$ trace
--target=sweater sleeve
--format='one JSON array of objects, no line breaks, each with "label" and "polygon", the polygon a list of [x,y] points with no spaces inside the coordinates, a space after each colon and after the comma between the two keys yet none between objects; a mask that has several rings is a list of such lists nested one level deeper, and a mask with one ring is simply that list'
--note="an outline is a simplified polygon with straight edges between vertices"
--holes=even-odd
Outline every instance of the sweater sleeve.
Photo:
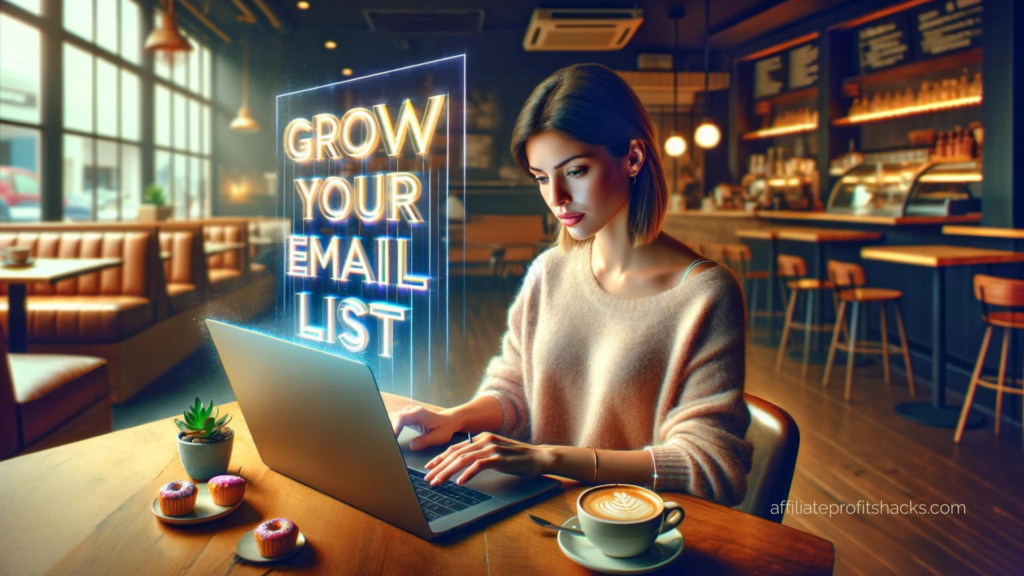
[{"label": "sweater sleeve", "polygon": [[[743,438],[751,419],[743,397],[745,370],[745,311],[741,292],[733,275],[727,271],[726,281],[701,284],[710,292],[699,300],[704,304],[694,312],[692,326],[680,332],[684,339],[677,361],[678,370],[668,379],[658,402],[655,444],[646,448],[651,452],[655,467],[655,488],[659,491],[680,491],[729,506],[742,502],[746,491],[746,474],[750,471],[752,448]],[[704,274],[717,272],[713,268]]]},{"label": "sweater sleeve", "polygon": [[521,441],[528,441],[530,434],[530,417],[525,386],[525,362],[522,348],[526,326],[525,318],[531,292],[535,282],[535,270],[532,266],[523,283],[523,286],[516,296],[509,310],[507,329],[501,340],[499,353],[491,359],[485,369],[483,380],[473,399],[486,395],[491,396],[498,400],[503,412],[503,424],[496,434]]}]

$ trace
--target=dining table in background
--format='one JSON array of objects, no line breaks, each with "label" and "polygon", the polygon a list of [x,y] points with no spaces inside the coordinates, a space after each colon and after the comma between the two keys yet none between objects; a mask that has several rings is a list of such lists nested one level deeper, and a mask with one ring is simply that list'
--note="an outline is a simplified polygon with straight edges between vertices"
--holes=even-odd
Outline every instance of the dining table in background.
[{"label": "dining table in background", "polygon": [[8,350],[13,353],[22,353],[26,351],[28,343],[27,320],[27,285],[38,283],[53,283],[121,265],[123,261],[119,258],[36,258],[28,266],[0,266],[0,283],[7,285],[8,299]]},{"label": "dining table in background", "polygon": [[[910,401],[897,404],[895,408],[897,413],[908,420],[937,427],[956,428],[960,415],[960,408],[946,406],[946,386],[945,367],[946,347],[945,336],[946,330],[944,309],[945,297],[946,268],[953,266],[988,265],[1024,262],[1024,252],[1019,252],[948,245],[916,245],[912,246],[875,246],[862,248],[861,255],[862,259],[928,268],[932,268],[932,358],[931,362],[932,388],[931,402]],[[968,416],[966,427],[976,427],[984,424],[984,418],[975,412]]]},{"label": "dining table in background", "polygon": [[224,242],[206,241],[204,244],[204,252],[206,256],[210,256],[236,250],[241,250],[245,248],[245,244],[237,242]]},{"label": "dining table in background", "polygon": [[[236,437],[229,472],[241,474],[248,482],[244,503],[231,515],[207,524],[179,527],[164,524],[152,515],[151,506],[162,484],[186,478],[176,450],[176,428],[170,418],[0,462],[5,494],[0,500],[0,539],[6,552],[0,556],[0,573],[10,576],[29,574],[265,574],[269,570],[297,574],[441,574],[475,575],[591,574],[560,552],[556,532],[539,527],[527,518],[527,512],[560,523],[575,514],[576,497],[587,486],[564,478],[562,489],[538,501],[499,512],[455,536],[428,542],[267,468],[260,459],[237,402],[220,406],[220,413],[230,413]],[[690,574],[829,575],[834,569],[835,547],[823,538],[681,493],[660,493],[665,499],[681,503],[687,516],[680,528],[685,546],[679,558],[657,573]],[[295,521],[307,538],[307,545],[296,557],[271,565],[248,564],[234,554],[239,538],[263,520],[283,516]],[[398,411],[411,400],[382,392],[387,411]]]}]

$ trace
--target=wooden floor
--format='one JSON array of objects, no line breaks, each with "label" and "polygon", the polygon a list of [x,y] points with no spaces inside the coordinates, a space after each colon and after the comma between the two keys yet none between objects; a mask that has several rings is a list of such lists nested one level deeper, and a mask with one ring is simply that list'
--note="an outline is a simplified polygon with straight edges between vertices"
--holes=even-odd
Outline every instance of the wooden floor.
[{"label": "wooden floor", "polygon": [[[894,415],[892,405],[909,398],[905,378],[894,372],[890,390],[884,385],[879,364],[856,369],[851,402],[843,402],[843,370],[834,371],[832,385],[821,388],[821,367],[812,367],[806,383],[799,379],[799,365],[788,361],[781,375],[774,374],[774,350],[751,344],[748,356],[746,390],[776,403],[792,414],[801,429],[802,443],[790,499],[803,505],[855,504],[859,503],[964,505],[960,514],[799,514],[788,513],[784,523],[827,539],[836,544],[836,575],[938,574],[1024,575],[1024,455],[1019,428],[1004,426],[1000,437],[994,436],[990,420],[985,428],[967,431],[960,446],[952,442],[952,431],[913,424]],[[461,317],[452,325],[452,367],[445,386],[437,386],[419,399],[450,407],[472,398],[487,361],[496,353],[505,327],[507,303],[492,292],[476,306],[476,295],[471,293],[465,316],[465,346],[455,345],[463,337]],[[927,383],[918,383],[919,399],[927,399]]]}]

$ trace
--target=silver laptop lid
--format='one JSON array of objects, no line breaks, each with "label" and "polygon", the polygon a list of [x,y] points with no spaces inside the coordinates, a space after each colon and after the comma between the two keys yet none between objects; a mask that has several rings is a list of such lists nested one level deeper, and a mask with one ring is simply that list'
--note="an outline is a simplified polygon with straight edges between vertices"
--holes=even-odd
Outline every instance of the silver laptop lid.
[{"label": "silver laptop lid", "polygon": [[371,371],[363,364],[270,336],[208,319],[207,324],[260,456],[267,466],[287,476],[423,538],[430,539],[432,534],[419,503],[386,410]]}]

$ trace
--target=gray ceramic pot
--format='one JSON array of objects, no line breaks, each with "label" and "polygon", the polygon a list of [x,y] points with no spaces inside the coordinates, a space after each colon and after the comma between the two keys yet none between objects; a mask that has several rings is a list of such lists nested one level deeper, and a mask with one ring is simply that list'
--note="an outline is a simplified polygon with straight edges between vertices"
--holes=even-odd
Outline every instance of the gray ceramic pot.
[{"label": "gray ceramic pot", "polygon": [[183,435],[179,433],[177,443],[180,458],[186,472],[194,481],[205,481],[215,476],[227,473],[233,446],[234,436],[233,431],[230,436],[222,441],[211,443],[192,443],[181,440]]}]

